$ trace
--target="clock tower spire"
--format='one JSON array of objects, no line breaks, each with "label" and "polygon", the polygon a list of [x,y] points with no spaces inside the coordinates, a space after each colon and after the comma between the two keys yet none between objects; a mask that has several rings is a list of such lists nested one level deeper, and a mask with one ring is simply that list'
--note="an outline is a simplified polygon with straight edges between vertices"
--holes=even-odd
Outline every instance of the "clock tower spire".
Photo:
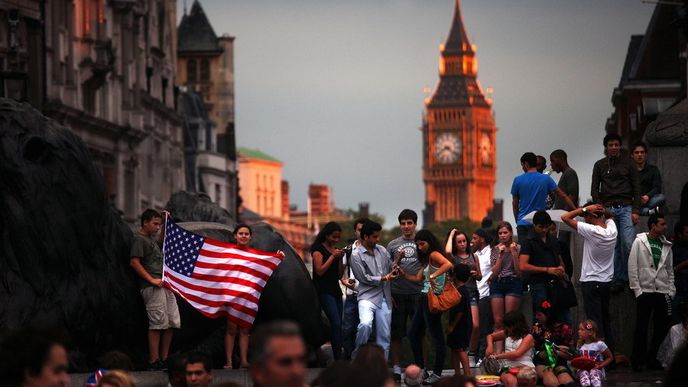
[{"label": "clock tower spire", "polygon": [[447,39],[440,47],[439,70],[439,81],[431,97],[425,101],[425,115],[422,129],[423,141],[423,179],[425,187],[426,207],[424,213],[424,222],[429,223],[452,219],[468,218],[478,222],[492,209],[496,168],[495,151],[495,139],[496,129],[491,108],[491,101],[485,97],[477,78],[478,69],[475,46],[470,43],[463,21],[460,0],[456,0],[453,19]]}]

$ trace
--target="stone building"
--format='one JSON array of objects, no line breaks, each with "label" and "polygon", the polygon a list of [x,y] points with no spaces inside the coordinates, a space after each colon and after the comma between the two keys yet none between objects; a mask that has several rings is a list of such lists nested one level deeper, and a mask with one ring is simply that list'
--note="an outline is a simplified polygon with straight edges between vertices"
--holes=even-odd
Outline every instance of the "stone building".
[{"label": "stone building", "polygon": [[181,121],[175,110],[174,92],[176,57],[176,0],[52,0],[45,2],[45,48],[44,59],[46,79],[44,113],[70,128],[84,140],[103,174],[107,194],[117,208],[121,209],[126,220],[134,221],[145,207],[162,208],[172,193],[184,187]]},{"label": "stone building", "polygon": [[215,134],[215,126],[208,116],[202,97],[197,93],[180,88],[179,97],[179,111],[183,117],[185,177],[186,184],[185,189],[189,191],[206,193],[212,201],[224,208],[229,210],[231,214],[235,215],[236,207],[232,199],[235,195],[235,191],[229,191],[227,183],[232,176],[228,173],[230,160],[216,151]]},{"label": "stone building", "polygon": [[686,48],[680,30],[674,21],[680,19],[679,8],[674,5],[657,4],[644,35],[633,35],[630,40],[623,68],[618,86],[614,88],[611,99],[614,110],[606,122],[605,128],[607,133],[617,133],[622,137],[624,146],[629,147],[636,142],[642,140],[647,126],[657,118],[659,114],[668,109],[685,96],[685,60],[678,54]]},{"label": "stone building", "polygon": [[[226,35],[217,37],[199,1],[194,0],[190,12],[183,15],[178,28],[177,65],[177,84],[202,96],[207,115],[214,127],[212,136],[208,138],[205,153],[198,158],[198,167],[207,171],[199,189],[208,191],[213,198],[212,192],[218,191],[223,200],[216,202],[236,216],[237,206],[237,163],[235,139],[234,84],[233,37]],[[224,172],[216,173],[222,162],[219,157],[224,157]]]},{"label": "stone building", "polygon": [[44,73],[45,69],[44,61],[41,60],[43,53],[43,31],[42,26],[43,10],[41,1],[1,0],[0,5],[0,45],[0,97],[6,97],[21,101],[25,101],[40,110],[43,104]]},{"label": "stone building", "polygon": [[470,43],[462,21],[460,0],[456,0],[454,16],[446,43],[440,46],[439,81],[431,97],[424,102],[426,110],[422,128],[423,176],[425,195],[424,224],[447,220],[467,218],[478,222],[490,213],[493,203],[496,168],[496,128],[491,107],[491,101],[485,97],[477,78],[478,69],[475,46]]},{"label": "stone building", "polygon": [[283,202],[282,187],[282,162],[271,156],[258,150],[241,147],[237,149],[238,156],[238,161],[239,179],[241,183],[241,194],[243,206],[266,218],[277,218],[281,219],[283,214],[282,207]]}]

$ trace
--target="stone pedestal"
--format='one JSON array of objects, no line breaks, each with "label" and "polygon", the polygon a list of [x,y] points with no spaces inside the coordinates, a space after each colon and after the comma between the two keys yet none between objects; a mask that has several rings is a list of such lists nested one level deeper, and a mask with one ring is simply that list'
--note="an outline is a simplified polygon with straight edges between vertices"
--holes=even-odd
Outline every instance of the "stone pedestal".
[{"label": "stone pedestal", "polygon": [[648,162],[657,166],[662,176],[663,192],[667,198],[665,207],[663,212],[670,227],[669,232],[673,232],[673,226],[678,219],[680,207],[681,191],[688,180],[688,100],[683,100],[672,108],[658,115],[657,119],[648,125],[645,134],[645,140],[649,148]]}]

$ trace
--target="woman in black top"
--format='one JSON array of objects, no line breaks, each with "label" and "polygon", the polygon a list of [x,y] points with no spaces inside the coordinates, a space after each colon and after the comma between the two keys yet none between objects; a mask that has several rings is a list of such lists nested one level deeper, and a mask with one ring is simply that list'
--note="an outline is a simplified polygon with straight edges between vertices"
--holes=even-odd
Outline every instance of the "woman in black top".
[{"label": "woman in black top", "polygon": [[343,272],[343,264],[341,259],[344,255],[344,250],[340,249],[335,246],[341,238],[341,227],[335,222],[328,222],[316,237],[310,249],[313,262],[313,281],[320,300],[321,306],[330,323],[331,331],[331,343],[334,359],[339,359],[341,355],[342,341],[342,318],[343,310],[342,293],[338,282]]}]

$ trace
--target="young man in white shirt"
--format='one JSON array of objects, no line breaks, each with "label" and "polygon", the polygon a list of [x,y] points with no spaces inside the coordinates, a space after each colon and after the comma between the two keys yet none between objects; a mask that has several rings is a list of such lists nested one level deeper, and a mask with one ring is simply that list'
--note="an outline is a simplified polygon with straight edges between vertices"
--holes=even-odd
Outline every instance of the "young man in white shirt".
[{"label": "young man in white shirt", "polygon": [[[490,293],[488,280],[492,273],[492,268],[490,260],[491,254],[491,246],[487,241],[489,238],[488,232],[483,229],[478,229],[473,234],[471,238],[471,246],[472,250],[478,259],[482,276],[481,280],[477,282],[477,286],[479,294],[479,327],[473,327],[474,331],[471,339],[470,348],[479,364],[483,357],[486,345],[486,336],[492,332],[493,321],[490,300]],[[476,338],[476,329],[478,333]]]},{"label": "young man in white shirt", "polygon": [[[585,206],[569,212],[561,216],[562,221],[575,230],[584,240],[581,274],[580,280],[583,299],[583,303],[586,316],[598,325],[598,332],[604,336],[604,342],[613,349],[613,340],[609,310],[609,304],[614,273],[614,255],[618,232],[616,224],[613,220],[613,215],[600,204],[587,203]],[[584,223],[576,220],[577,215],[584,217]]]},{"label": "young man in white shirt", "polygon": [[340,281],[345,288],[345,292],[346,296],[344,306],[342,322],[343,356],[345,360],[351,360],[351,355],[355,348],[355,341],[359,320],[357,295],[358,297],[357,282],[351,268],[351,258],[353,251],[357,249],[361,244],[362,240],[360,234],[364,223],[368,222],[368,218],[359,218],[354,221],[354,241],[348,246],[344,248],[346,253],[343,259],[345,270]]}]

